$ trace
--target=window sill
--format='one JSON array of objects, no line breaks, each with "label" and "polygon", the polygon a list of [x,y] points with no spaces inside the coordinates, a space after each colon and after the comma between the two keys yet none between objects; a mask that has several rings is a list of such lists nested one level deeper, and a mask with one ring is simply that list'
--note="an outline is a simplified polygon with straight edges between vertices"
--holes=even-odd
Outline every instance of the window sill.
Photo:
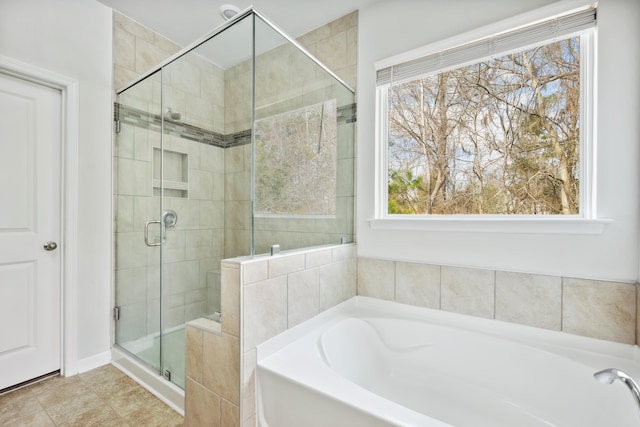
[{"label": "window sill", "polygon": [[416,217],[401,216],[392,218],[368,219],[370,229],[389,230],[429,231],[478,232],[503,233],[544,234],[591,235],[598,235],[603,233],[605,226],[614,221],[607,219],[559,218],[521,217],[516,218],[499,216],[485,217],[459,217],[455,216],[441,217]]}]

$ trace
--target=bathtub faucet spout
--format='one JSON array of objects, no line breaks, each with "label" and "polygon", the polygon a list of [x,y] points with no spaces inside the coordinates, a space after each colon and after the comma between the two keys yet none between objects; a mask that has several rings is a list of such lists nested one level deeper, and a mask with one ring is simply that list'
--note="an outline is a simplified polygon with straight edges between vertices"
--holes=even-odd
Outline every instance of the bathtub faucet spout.
[{"label": "bathtub faucet spout", "polygon": [[594,376],[598,381],[604,384],[612,384],[616,380],[618,380],[625,384],[630,390],[640,410],[640,387],[636,381],[630,376],[624,372],[618,369],[614,368],[610,368],[595,373]]}]

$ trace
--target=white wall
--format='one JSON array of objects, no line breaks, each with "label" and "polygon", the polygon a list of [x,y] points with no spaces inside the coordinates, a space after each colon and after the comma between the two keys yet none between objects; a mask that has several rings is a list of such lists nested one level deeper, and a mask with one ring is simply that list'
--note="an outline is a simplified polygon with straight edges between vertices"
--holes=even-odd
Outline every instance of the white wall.
[{"label": "white wall", "polygon": [[374,216],[375,142],[374,138],[375,76],[373,62],[554,3],[548,0],[485,0],[481,2],[474,0],[397,0],[380,2],[360,11],[358,78],[358,213],[357,228],[358,256],[365,257],[506,270],[563,276],[632,282],[638,280],[639,268],[638,238],[639,206],[640,84],[640,3],[636,0],[600,0],[598,7],[598,26],[599,54],[597,70],[598,117],[597,122],[597,217],[613,220],[600,236],[430,231],[372,230],[366,220]]},{"label": "white wall", "polygon": [[74,79],[79,82],[80,123],[79,132],[78,251],[78,287],[77,292],[78,314],[78,359],[81,367],[94,357],[109,351],[111,267],[111,143],[112,106],[111,9],[93,0],[1,0],[0,5],[0,54]]}]

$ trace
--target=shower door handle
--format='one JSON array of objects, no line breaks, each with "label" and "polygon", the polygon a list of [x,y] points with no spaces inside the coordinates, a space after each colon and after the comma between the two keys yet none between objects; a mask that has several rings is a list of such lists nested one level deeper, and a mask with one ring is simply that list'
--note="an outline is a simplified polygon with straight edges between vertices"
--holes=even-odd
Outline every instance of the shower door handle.
[{"label": "shower door handle", "polygon": [[162,242],[151,243],[149,242],[148,235],[148,229],[150,224],[155,224],[153,223],[162,224],[162,221],[156,220],[151,220],[153,221],[148,221],[145,223],[144,232],[144,240],[146,245],[151,247],[156,246],[160,246]]}]

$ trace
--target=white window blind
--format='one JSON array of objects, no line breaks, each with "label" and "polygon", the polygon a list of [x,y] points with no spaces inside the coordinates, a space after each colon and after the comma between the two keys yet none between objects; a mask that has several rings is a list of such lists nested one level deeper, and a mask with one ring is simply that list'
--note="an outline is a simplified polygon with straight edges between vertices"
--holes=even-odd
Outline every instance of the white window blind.
[{"label": "white window blind", "polygon": [[596,7],[589,8],[573,12],[547,20],[448,49],[409,61],[381,69],[377,71],[377,85],[381,86],[413,79],[467,63],[475,62],[533,44],[538,44],[546,41],[550,42],[577,32],[594,27],[596,22]]}]

